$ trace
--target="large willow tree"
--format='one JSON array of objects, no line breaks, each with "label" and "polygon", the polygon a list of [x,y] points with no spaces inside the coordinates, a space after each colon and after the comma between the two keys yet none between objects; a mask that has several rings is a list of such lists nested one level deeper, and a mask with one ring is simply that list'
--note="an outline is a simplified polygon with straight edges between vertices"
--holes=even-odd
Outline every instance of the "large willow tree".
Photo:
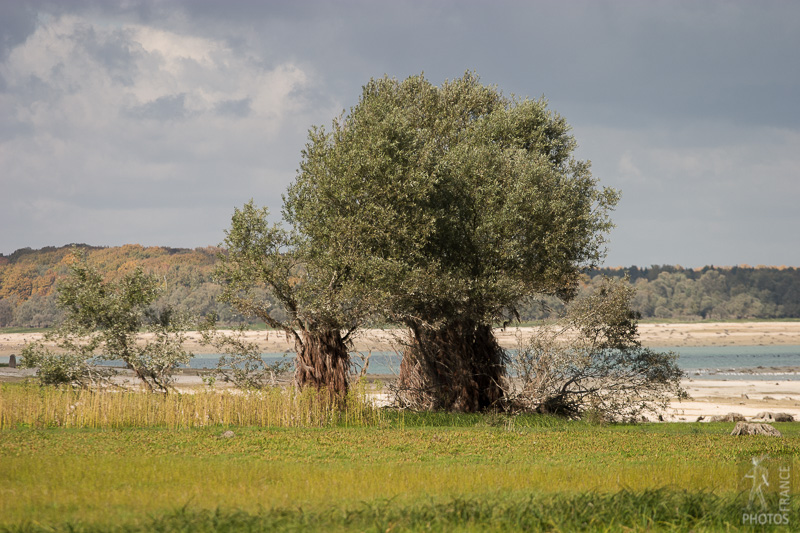
[{"label": "large willow tree", "polygon": [[604,251],[604,234],[612,227],[607,214],[617,201],[616,191],[599,188],[588,163],[572,158],[576,144],[564,119],[547,109],[545,101],[504,97],[495,87],[482,85],[474,74],[435,87],[421,75],[400,81],[386,77],[368,82],[357,105],[328,128],[312,128],[298,175],[285,200],[285,217],[312,244],[313,254],[346,262],[349,279],[381,296],[382,313],[391,320],[405,324],[411,333],[401,366],[400,387],[409,404],[422,408],[472,411],[488,407],[501,399],[506,360],[492,332],[492,324],[514,317],[516,304],[538,293],[569,296],[575,288],[580,269],[597,264]]}]

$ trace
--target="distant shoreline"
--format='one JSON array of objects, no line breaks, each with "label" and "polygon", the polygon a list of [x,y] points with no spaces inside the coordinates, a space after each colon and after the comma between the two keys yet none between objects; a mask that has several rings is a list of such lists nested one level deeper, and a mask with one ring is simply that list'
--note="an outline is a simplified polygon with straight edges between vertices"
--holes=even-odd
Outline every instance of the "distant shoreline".
[{"label": "distant shoreline", "polygon": [[[653,348],[711,346],[741,346],[800,345],[800,321],[766,321],[762,322],[709,322],[673,323],[639,323],[640,340],[644,346]],[[367,329],[359,332],[354,339],[354,346],[357,351],[391,351],[401,346],[404,331],[399,329]],[[294,350],[293,340],[281,331],[247,331],[247,339],[256,342],[264,353],[277,353]],[[19,356],[25,344],[42,338],[44,333],[0,333],[0,357],[7,357],[12,354]],[[496,328],[495,333],[501,346],[505,348],[516,348],[520,339],[525,340],[536,331],[537,327],[509,327],[504,330]],[[186,349],[197,355],[212,354],[217,351],[211,346],[201,345],[199,333],[189,333]]]}]

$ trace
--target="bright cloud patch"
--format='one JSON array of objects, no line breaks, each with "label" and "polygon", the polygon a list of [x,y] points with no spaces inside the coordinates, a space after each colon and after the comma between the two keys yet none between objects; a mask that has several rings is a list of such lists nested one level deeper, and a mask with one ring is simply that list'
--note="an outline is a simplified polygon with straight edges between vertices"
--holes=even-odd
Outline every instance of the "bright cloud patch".
[{"label": "bright cloud patch", "polygon": [[[18,200],[0,219],[5,229],[25,225],[28,220],[51,220],[52,238],[44,243],[54,244],[98,238],[95,218],[80,213],[120,204],[133,208],[128,218],[107,220],[102,241],[116,244],[120,238],[136,242],[137,209],[163,209],[162,223],[195,225],[210,221],[170,220],[167,210],[201,207],[231,212],[237,199],[260,195],[252,186],[258,182],[278,198],[299,158],[299,148],[286,149],[286,127],[297,137],[309,124],[298,127],[297,120],[310,106],[303,95],[310,85],[308,74],[290,63],[268,66],[248,54],[231,49],[224,42],[173,33],[139,25],[105,25],[70,16],[43,21],[26,41],[12,50],[0,68],[4,89],[0,94],[0,161],[4,193]],[[220,236],[226,219],[214,220]],[[114,237],[116,229],[131,236]],[[280,181],[278,188],[263,182]],[[184,242],[177,234],[175,244]]]},{"label": "bright cloud patch", "polygon": [[[303,104],[294,96],[308,81],[305,73],[289,64],[267,69],[251,58],[236,54],[222,43],[133,25],[116,28],[97,27],[74,17],[65,17],[41,26],[23,45],[13,50],[2,70],[9,93],[24,100],[16,109],[18,120],[44,126],[53,119],[52,110],[59,109],[58,116],[76,125],[91,127],[106,124],[125,112],[134,117],[166,120],[197,117],[237,102],[247,102],[247,113],[276,122]],[[241,117],[243,108],[239,107],[234,115]]]}]

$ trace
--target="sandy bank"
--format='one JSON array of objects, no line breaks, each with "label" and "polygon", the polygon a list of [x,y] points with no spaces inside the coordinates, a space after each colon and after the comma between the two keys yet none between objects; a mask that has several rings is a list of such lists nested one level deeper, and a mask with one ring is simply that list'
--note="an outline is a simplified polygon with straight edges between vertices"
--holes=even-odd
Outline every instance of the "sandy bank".
[{"label": "sandy bank", "polygon": [[[657,323],[639,324],[641,342],[647,347],[711,346],[800,345],[800,321],[794,322],[685,323],[677,324],[661,324]],[[390,351],[397,345],[404,332],[400,330],[371,329],[360,331],[354,340],[356,351]],[[275,353],[294,350],[293,340],[281,331],[255,331],[248,333],[248,338],[258,343],[264,353]],[[0,333],[0,356],[19,355],[25,343],[42,338],[41,333]],[[496,329],[496,335],[501,345],[506,348],[516,348],[519,339],[525,339],[535,332],[535,327]],[[195,354],[215,353],[214,347],[200,345],[200,334],[191,333],[186,347]]]},{"label": "sandy bank", "polygon": [[707,417],[735,412],[749,418],[763,411],[788,413],[794,416],[795,420],[800,422],[800,381],[779,381],[745,380],[726,381],[722,380],[694,380],[688,379],[682,383],[691,399],[680,401],[673,401],[667,413],[666,420],[695,422],[699,416]]}]

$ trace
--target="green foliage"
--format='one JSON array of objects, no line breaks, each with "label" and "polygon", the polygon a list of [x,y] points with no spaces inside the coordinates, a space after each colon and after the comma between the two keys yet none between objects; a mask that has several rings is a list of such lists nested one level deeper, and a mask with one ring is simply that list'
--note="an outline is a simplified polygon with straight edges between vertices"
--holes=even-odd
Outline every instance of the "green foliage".
[{"label": "green foliage", "polygon": [[[28,343],[21,352],[20,368],[37,368],[37,379],[44,385],[56,385],[69,384],[77,386],[108,384],[110,380],[117,372],[113,369],[100,366],[102,359],[94,355],[98,345],[95,339],[82,338],[77,340],[70,336],[64,335],[58,340],[59,348],[67,351],[63,353],[54,353],[42,343]],[[45,340],[52,340],[58,337],[51,332],[45,335]]]},{"label": "green foliage", "polygon": [[507,99],[495,88],[481,85],[477,77],[470,74],[436,87],[419,75],[401,81],[384,78],[367,83],[358,104],[345,116],[334,121],[330,129],[312,128],[297,178],[286,195],[285,216],[314,245],[314,253],[346,263],[349,278],[384,295],[384,312],[394,321],[433,325],[464,320],[488,324],[514,311],[516,304],[532,293],[569,293],[575,288],[580,267],[595,265],[603,253],[603,234],[612,227],[607,214],[617,201],[616,191],[598,188],[587,164],[571,157],[576,144],[564,119],[547,109],[545,101]]},{"label": "green foliage", "polygon": [[[45,339],[57,343],[57,353],[40,342],[29,344],[22,352],[22,367],[38,367],[37,375],[44,384],[69,383],[82,386],[107,380],[109,372],[96,367],[97,362],[103,360],[122,360],[150,390],[167,391],[171,385],[173,372],[178,365],[188,363],[192,355],[183,349],[186,332],[195,328],[193,322],[185,315],[169,308],[155,309],[152,305],[159,293],[159,281],[154,275],[146,275],[138,267],[117,282],[105,282],[99,272],[86,264],[84,258],[78,256],[70,268],[70,274],[58,287],[58,303],[65,316],[64,321],[56,331],[47,334]],[[145,334],[144,341],[138,337],[141,332]]]},{"label": "green foliage", "polygon": [[[596,493],[566,494],[497,494],[418,501],[408,504],[387,499],[369,499],[357,507],[343,508],[336,506],[312,510],[290,506],[251,512],[222,509],[198,509],[190,504],[157,516],[152,516],[138,524],[94,526],[89,524],[66,522],[59,528],[75,533],[155,531],[162,532],[215,532],[384,531],[528,531],[532,532],[575,531],[601,532],[614,531],[669,531],[680,532],[751,531],[753,527],[742,525],[742,502],[737,498],[703,491],[693,492],[665,488],[639,491],[622,490],[611,494]],[[791,531],[790,526],[774,526],[769,531]],[[797,504],[793,502],[790,508],[792,517],[797,516]],[[40,531],[32,526],[24,531]],[[14,526],[8,532],[18,531]]]},{"label": "green foliage", "polygon": [[612,226],[608,214],[618,200],[616,191],[599,188],[587,164],[572,157],[576,144],[564,119],[547,109],[546,102],[505,98],[496,88],[482,85],[476,75],[470,74],[435,87],[421,75],[400,81],[386,77],[368,82],[355,108],[332,123],[330,130],[312,128],[297,177],[284,199],[284,217],[306,241],[308,254],[337,275],[336,285],[353,288],[352,294],[375,302],[378,315],[411,328],[412,337],[404,355],[397,397],[412,408],[473,411],[490,407],[499,401],[504,357],[491,332],[493,322],[518,317],[517,306],[533,294],[544,293],[565,297],[574,294],[582,268],[596,266],[603,254],[604,235]]},{"label": "green foliage", "polygon": [[627,269],[603,269],[589,272],[594,280],[599,275],[619,277],[627,275],[638,290],[632,306],[645,317],[689,320],[708,319],[712,320],[794,318],[800,317],[800,268],[739,267],[725,268],[705,267],[701,269],[685,269],[680,267],[656,265],[645,269],[634,267]]},{"label": "green foliage", "polygon": [[[369,300],[365,293],[355,290],[344,265],[336,259],[323,261],[303,235],[293,233],[278,225],[268,223],[267,208],[257,208],[252,201],[235,211],[230,229],[226,231],[225,252],[220,255],[216,276],[222,286],[220,300],[231,303],[240,313],[257,317],[271,327],[283,330],[294,338],[297,355],[295,381],[298,387],[312,386],[343,397],[347,393],[349,364],[348,345],[351,336],[369,313]],[[245,351],[237,356],[239,361],[248,365],[248,371],[260,359],[238,341],[231,339],[225,346],[230,349],[238,344]],[[278,313],[274,312],[272,302],[261,297],[257,290],[265,292],[278,302]]]},{"label": "green foliage", "polygon": [[38,328],[49,327],[56,323],[62,318],[63,314],[58,307],[56,298],[54,294],[50,294],[45,296],[40,294],[34,294],[17,305],[12,302],[17,298],[10,299],[9,304],[12,316],[7,323],[22,324],[32,328]]},{"label": "green foliage", "polygon": [[303,324],[294,324],[301,317],[291,316],[286,321],[273,317],[274,304],[257,293],[258,288],[275,297],[284,312],[288,310],[297,314],[298,302],[297,288],[300,284],[300,267],[298,258],[292,253],[292,236],[280,226],[268,224],[269,211],[265,208],[257,208],[251,200],[241,209],[235,208],[230,230],[226,230],[225,249],[219,256],[215,275],[223,287],[218,299],[231,303],[243,314],[256,317],[271,327],[283,329],[294,334],[294,327],[301,328]]},{"label": "green foliage", "polygon": [[[347,274],[334,262],[321,262],[315,250],[310,249],[310,243],[302,236],[268,222],[269,210],[256,207],[252,200],[240,209],[235,209],[230,229],[225,231],[224,252],[220,254],[215,276],[221,283],[223,289],[218,299],[230,303],[243,314],[257,317],[271,327],[285,330],[296,337],[298,330],[309,331],[317,329],[345,329],[347,334],[358,327],[368,311],[364,294],[353,292],[353,283],[348,283]],[[272,300],[263,298],[264,292],[272,296]]]}]

